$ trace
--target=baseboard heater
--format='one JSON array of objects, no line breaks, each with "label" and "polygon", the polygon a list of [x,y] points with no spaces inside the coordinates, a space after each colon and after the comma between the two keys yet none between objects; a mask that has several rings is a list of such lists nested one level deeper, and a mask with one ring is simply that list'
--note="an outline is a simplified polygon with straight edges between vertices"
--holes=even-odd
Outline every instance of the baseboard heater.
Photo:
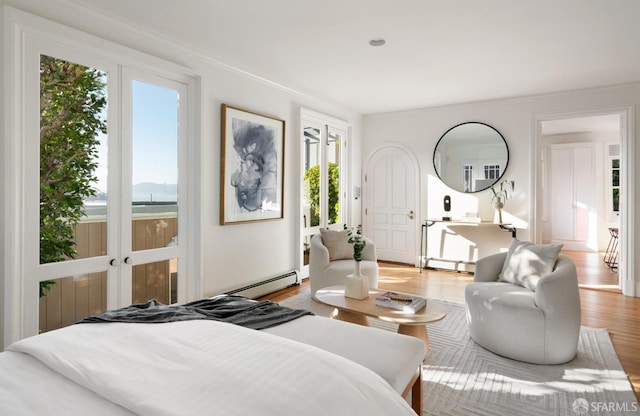
[{"label": "baseboard heater", "polygon": [[235,289],[225,292],[228,294],[235,294],[254,299],[279,290],[289,287],[299,285],[300,281],[297,270],[293,270],[261,281],[256,283]]}]

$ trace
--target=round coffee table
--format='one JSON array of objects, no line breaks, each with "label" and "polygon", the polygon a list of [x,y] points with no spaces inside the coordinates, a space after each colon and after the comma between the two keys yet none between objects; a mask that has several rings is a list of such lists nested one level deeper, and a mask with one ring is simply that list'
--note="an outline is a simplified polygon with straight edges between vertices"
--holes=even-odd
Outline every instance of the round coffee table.
[{"label": "round coffee table", "polygon": [[320,302],[335,308],[332,318],[367,326],[369,325],[367,317],[371,317],[398,324],[398,333],[414,336],[422,340],[425,345],[425,356],[429,348],[426,324],[432,323],[443,319],[446,314],[445,308],[435,301],[428,300],[426,306],[412,314],[397,310],[376,305],[375,298],[387,290],[369,289],[369,297],[361,300],[344,297],[344,285],[324,287],[316,292],[315,299]]}]

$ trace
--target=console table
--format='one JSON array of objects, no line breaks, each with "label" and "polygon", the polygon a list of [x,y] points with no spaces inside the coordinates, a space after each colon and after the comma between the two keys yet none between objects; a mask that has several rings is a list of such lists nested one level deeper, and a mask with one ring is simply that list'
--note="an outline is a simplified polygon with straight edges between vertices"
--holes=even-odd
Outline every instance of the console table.
[{"label": "console table", "polygon": [[471,222],[473,221],[460,221],[452,220],[448,221],[436,219],[426,219],[422,225],[420,255],[421,266],[420,271],[427,266],[428,260],[451,261],[458,263],[475,264],[475,262],[463,261],[435,258],[426,258],[427,250],[427,236],[428,228],[437,223],[440,223],[448,225],[481,226],[498,226],[502,231],[511,232],[512,238],[516,238],[516,229],[511,223],[498,223],[491,221]]}]

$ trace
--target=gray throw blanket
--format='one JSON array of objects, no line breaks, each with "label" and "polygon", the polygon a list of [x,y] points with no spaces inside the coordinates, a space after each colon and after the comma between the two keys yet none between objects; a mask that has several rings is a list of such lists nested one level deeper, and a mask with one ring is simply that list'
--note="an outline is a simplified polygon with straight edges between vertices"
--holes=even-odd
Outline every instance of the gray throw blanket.
[{"label": "gray throw blanket", "polygon": [[153,299],[143,304],[135,304],[119,309],[108,311],[96,316],[91,316],[83,319],[77,323],[94,323],[117,322],[140,323],[160,323],[190,320],[217,320],[247,327],[253,329],[266,329],[290,321],[305,315],[314,315],[311,311],[285,307],[271,301],[257,301],[237,295],[221,295],[212,298],[195,301],[182,305],[171,306],[162,304]]}]

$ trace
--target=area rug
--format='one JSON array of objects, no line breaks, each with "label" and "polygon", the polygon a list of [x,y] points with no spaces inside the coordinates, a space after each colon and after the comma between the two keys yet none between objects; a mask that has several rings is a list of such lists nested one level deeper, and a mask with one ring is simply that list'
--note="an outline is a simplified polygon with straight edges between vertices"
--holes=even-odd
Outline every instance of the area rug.
[{"label": "area rug", "polygon": [[[477,345],[469,336],[463,305],[429,298],[428,302],[438,302],[446,308],[447,314],[443,320],[428,326],[430,349],[423,368],[423,415],[443,416],[496,415],[570,415],[623,415],[640,414],[640,409],[631,385],[613,348],[607,330],[582,327],[576,359],[563,365],[536,365],[523,363],[498,356]],[[329,316],[334,308],[312,301],[309,292],[303,292],[279,302],[286,306],[311,310],[321,316]],[[369,318],[370,325],[392,331],[398,330],[395,324]]]}]

